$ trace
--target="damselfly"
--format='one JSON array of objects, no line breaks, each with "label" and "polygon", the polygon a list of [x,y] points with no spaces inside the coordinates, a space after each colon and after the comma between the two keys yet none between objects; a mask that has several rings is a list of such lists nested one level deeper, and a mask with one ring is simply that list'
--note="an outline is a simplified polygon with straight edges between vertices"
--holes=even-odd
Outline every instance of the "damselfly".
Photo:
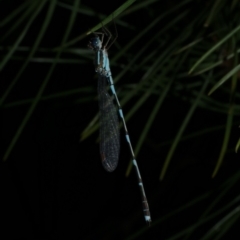
[{"label": "damselfly", "polygon": [[[108,93],[107,88],[108,84],[116,102],[118,109],[119,115],[122,121],[125,132],[125,136],[131,152],[132,158],[132,162],[137,172],[138,182],[140,189],[142,197],[142,202],[144,215],[146,222],[151,223],[151,218],[149,208],[142,180],[130,139],[127,128],[122,109],[116,93],[112,77],[107,51],[111,45],[114,41],[110,44],[111,34],[106,28],[103,28],[103,32],[93,32],[94,36],[89,42],[88,46],[95,52],[95,56],[94,60],[95,70],[98,75],[98,93],[100,113],[100,152],[103,166],[107,171],[112,172],[117,166],[119,157],[120,143],[119,123],[117,113],[117,111],[112,98]],[[103,46],[104,37],[105,35],[109,36],[106,42]],[[98,37],[101,36],[101,39]]]}]

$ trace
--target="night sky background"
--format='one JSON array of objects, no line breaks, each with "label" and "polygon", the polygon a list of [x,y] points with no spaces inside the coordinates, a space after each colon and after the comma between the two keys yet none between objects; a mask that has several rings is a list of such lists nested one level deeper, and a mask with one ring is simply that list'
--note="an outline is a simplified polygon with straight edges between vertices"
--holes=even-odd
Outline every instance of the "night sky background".
[{"label": "night sky background", "polygon": [[[239,31],[201,63],[191,77],[187,73],[199,58],[239,25],[239,3],[235,1],[222,1],[219,5],[214,1],[166,1],[156,0],[136,1],[114,16],[119,39],[108,49],[113,78],[116,82],[116,89],[123,107],[131,140],[134,148],[148,125],[150,126],[143,138],[137,158],[150,208],[152,219],[151,227],[146,225],[142,212],[141,197],[134,168],[125,176],[131,164],[131,155],[121,127],[121,146],[118,168],[112,173],[106,172],[100,163],[98,120],[91,122],[98,114],[97,79],[93,63],[94,53],[87,47],[90,36],[85,33],[101,22],[108,21],[107,28],[115,35],[115,29],[111,17],[115,10],[131,1],[101,1],[47,0],[17,1],[0,1],[0,94],[1,98],[0,107],[1,138],[0,157],[5,160],[0,164],[1,187],[1,239],[172,239],[236,239],[239,234],[239,192],[240,170],[239,153],[234,153],[239,137],[240,111],[238,88],[238,73],[208,97],[207,92],[238,63],[238,58],[226,59],[229,54],[237,52],[239,45]],[[162,181],[159,177],[172,144],[201,90],[202,94],[181,136]],[[229,138],[222,163],[216,176],[212,178],[226,134],[228,128]],[[177,54],[177,50],[201,38],[201,42]],[[221,64],[197,74],[198,71],[220,60]],[[15,143],[6,157],[11,141],[19,133]],[[143,97],[147,96],[135,113],[133,110]],[[42,39],[38,36],[49,18]],[[165,96],[158,110],[155,106],[163,95]],[[208,27],[203,26],[211,14],[211,20]],[[71,27],[69,23],[74,10],[76,10]],[[20,9],[12,18],[8,18],[16,9]],[[65,31],[69,31],[67,39],[63,42]],[[142,55],[137,54],[145,48]],[[137,87],[144,80],[142,87]]]}]

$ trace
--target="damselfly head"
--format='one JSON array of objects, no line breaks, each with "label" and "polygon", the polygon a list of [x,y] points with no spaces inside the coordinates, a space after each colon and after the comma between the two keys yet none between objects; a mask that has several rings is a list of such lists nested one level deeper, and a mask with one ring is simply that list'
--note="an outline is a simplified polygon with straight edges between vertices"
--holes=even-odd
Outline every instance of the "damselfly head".
[{"label": "damselfly head", "polygon": [[95,37],[91,38],[89,42],[88,47],[94,50],[96,50],[101,49],[102,45],[102,43],[99,37],[100,36],[95,35]]}]

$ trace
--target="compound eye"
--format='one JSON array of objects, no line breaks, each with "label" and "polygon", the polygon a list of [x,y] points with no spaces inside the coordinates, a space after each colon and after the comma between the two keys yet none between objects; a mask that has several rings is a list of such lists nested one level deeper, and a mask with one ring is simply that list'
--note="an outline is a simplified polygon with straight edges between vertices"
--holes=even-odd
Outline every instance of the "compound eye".
[{"label": "compound eye", "polygon": [[98,40],[95,38],[93,38],[92,40],[92,44],[95,48],[98,44]]},{"label": "compound eye", "polygon": [[94,48],[101,48],[100,44],[101,46],[100,42],[101,44],[101,42],[98,36],[95,37],[90,40],[90,45]]}]

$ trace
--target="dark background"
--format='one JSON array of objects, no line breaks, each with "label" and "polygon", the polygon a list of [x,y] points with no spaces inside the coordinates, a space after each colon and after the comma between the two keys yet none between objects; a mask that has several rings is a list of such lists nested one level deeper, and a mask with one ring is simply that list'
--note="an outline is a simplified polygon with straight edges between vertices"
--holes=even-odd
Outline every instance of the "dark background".
[{"label": "dark background", "polygon": [[[143,31],[159,16],[167,13],[178,5],[180,1],[137,1],[115,18],[119,37],[109,51],[113,79],[119,78],[116,87],[120,100],[127,96],[133,96],[123,107],[124,113],[128,114],[150,88],[146,87],[133,95],[132,90],[137,87],[142,78],[168,46],[183,33],[189,31],[189,37],[176,46],[175,51],[196,39],[218,30],[224,25],[230,27],[213,37],[204,39],[204,43],[197,45],[195,52],[191,52],[183,63],[177,62],[165,76],[163,83],[150,92],[149,97],[127,123],[132,142],[135,147],[150,118],[154,106],[170,81],[174,80],[144,139],[143,144],[137,157],[151,211],[152,223],[149,228],[144,221],[136,175],[133,169],[128,177],[124,177],[130,161],[130,153],[121,128],[121,148],[118,168],[112,173],[108,173],[102,168],[99,153],[98,130],[81,142],[81,134],[98,112],[97,93],[97,79],[93,64],[93,53],[87,46],[90,37],[84,35],[87,31],[113,13],[125,1],[81,1],[67,42],[80,36],[79,41],[63,48],[60,60],[54,69],[41,97],[9,155],[6,161],[1,163],[1,231],[2,239],[218,239],[235,239],[238,228],[238,210],[234,210],[239,204],[239,156],[234,151],[239,135],[238,125],[239,121],[237,87],[233,95],[231,83],[227,83],[208,98],[207,93],[215,83],[231,69],[233,63],[225,62],[208,72],[190,77],[185,75],[198,59],[236,26],[235,18],[239,5],[235,5],[231,10],[221,3],[209,29],[202,26],[214,6],[214,1],[188,1],[178,10],[168,15],[150,29],[123,54],[122,50],[136,36]],[[2,159],[19,128],[50,69],[57,52],[55,47],[62,47],[62,39],[67,28],[74,1],[56,1],[55,9],[48,27],[36,51],[1,106],[1,155]],[[2,97],[23,65],[36,40],[52,0],[47,2],[28,30],[25,36],[0,72],[0,93]],[[187,114],[202,86],[211,73],[212,77],[202,99],[191,118],[175,151],[163,181],[159,182],[159,176],[172,143]],[[10,51],[30,19],[31,14],[6,37],[0,39],[1,62]],[[211,177],[219,156],[223,143],[229,107],[234,105],[235,109],[231,127],[231,132],[223,163],[215,178]],[[0,1],[0,14],[2,21],[27,1],[15,1]],[[176,17],[187,9],[187,15],[167,29],[157,40],[150,44],[150,40]],[[1,25],[1,37],[19,21],[28,7],[6,24]],[[142,48],[147,45],[147,49],[123,77],[118,77]],[[149,80],[149,85],[175,59],[170,57],[155,73]],[[207,61],[208,64],[216,62],[222,50],[216,50]],[[197,17],[201,18],[190,31],[188,27]],[[111,22],[108,27],[114,34],[114,27]],[[236,34],[235,41],[237,47],[239,42]],[[220,228],[214,229],[215,224],[219,224]],[[196,82],[196,87],[189,87]]]}]

